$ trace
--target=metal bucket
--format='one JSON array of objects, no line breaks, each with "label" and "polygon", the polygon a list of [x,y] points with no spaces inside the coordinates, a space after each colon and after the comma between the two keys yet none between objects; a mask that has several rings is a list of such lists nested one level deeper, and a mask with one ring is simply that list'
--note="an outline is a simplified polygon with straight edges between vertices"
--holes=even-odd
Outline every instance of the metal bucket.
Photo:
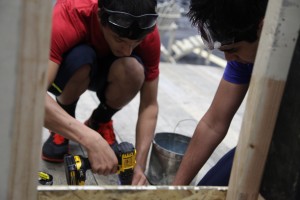
[{"label": "metal bucket", "polygon": [[186,136],[175,133],[162,132],[164,133],[156,133],[153,142],[151,154],[148,168],[147,175],[150,184],[157,185],[170,185],[172,182],[175,176],[181,162],[184,154],[187,148],[189,142],[191,138]]}]

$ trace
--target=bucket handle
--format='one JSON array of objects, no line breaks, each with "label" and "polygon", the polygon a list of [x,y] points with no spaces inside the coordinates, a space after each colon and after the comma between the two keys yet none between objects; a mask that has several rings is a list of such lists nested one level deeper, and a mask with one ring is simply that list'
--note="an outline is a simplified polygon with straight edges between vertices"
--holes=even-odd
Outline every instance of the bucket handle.
[{"label": "bucket handle", "polygon": [[186,121],[194,121],[196,125],[195,128],[197,125],[197,123],[198,121],[194,119],[182,119],[184,120],[179,120],[176,125],[173,132],[176,133],[176,129],[180,126],[179,125]]}]

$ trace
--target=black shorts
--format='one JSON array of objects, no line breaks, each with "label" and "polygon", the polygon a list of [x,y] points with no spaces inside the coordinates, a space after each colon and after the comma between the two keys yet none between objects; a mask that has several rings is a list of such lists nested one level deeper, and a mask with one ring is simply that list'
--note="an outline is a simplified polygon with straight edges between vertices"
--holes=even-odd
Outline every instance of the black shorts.
[{"label": "black shorts", "polygon": [[[110,56],[104,57],[97,57],[96,51],[90,46],[85,44],[81,44],[73,48],[63,56],[63,60],[59,68],[58,72],[54,81],[48,90],[48,91],[56,96],[60,95],[64,89],[65,86],[69,80],[78,69],[83,66],[87,64],[91,66],[90,77],[90,83],[88,89],[97,93],[98,98],[102,101],[104,100],[104,92],[107,85],[107,79],[110,67],[113,62],[118,58],[111,54]],[[135,57],[142,65],[142,63],[139,57],[133,54],[132,57]]]}]

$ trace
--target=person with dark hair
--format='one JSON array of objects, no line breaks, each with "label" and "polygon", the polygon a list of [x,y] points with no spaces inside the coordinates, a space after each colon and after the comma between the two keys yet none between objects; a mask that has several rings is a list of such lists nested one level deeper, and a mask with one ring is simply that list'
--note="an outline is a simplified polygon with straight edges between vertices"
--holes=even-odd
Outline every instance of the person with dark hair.
[{"label": "person with dark hair", "polygon": [[[199,122],[180,165],[172,185],[186,185],[190,183],[226,135],[232,119],[243,100],[247,92],[258,46],[260,34],[262,29],[267,4],[267,0],[191,0],[190,7],[188,15],[192,24],[197,27],[206,46],[209,50],[218,49],[224,53],[227,63],[224,73],[212,102],[208,110]],[[224,186],[228,185],[235,149],[233,148],[219,160],[215,166],[208,172],[198,184],[199,185]]]},{"label": "person with dark hair", "polygon": [[[158,89],[160,50],[160,40],[156,22],[158,16],[156,12],[157,0],[57,0],[53,10],[50,56],[48,68],[48,91],[56,97],[56,102],[47,92],[45,104],[45,127],[49,129],[50,135],[43,145],[42,150],[42,159],[51,162],[63,162],[63,156],[68,153],[69,139],[80,143],[86,150],[94,173],[106,175],[116,172],[118,161],[112,149],[116,144],[112,116],[130,102],[140,92],[140,101],[136,132],[137,163],[134,170],[133,185],[143,185],[148,183],[144,173],[146,166],[147,157],[156,126],[158,111],[157,95]],[[99,105],[92,113],[89,119],[82,123],[75,119],[75,109],[80,96],[87,90],[95,91],[100,101]]]}]

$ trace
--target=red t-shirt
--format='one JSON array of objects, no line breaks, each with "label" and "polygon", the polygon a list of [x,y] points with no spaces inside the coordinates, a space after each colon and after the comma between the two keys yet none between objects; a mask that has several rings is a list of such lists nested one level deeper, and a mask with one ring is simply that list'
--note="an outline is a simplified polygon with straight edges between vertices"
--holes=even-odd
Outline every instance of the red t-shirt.
[{"label": "red t-shirt", "polygon": [[[98,55],[101,57],[111,54],[110,49],[106,41],[100,28],[100,24],[97,18],[98,0],[57,0],[53,10],[51,43],[50,56],[50,60],[58,64],[61,63],[63,54],[78,44],[83,43],[89,44],[95,48]],[[146,77],[147,81],[155,79],[159,74],[160,46],[160,39],[157,26],[154,31],[147,35],[144,39],[135,49],[136,54],[141,58],[145,67]]]}]

